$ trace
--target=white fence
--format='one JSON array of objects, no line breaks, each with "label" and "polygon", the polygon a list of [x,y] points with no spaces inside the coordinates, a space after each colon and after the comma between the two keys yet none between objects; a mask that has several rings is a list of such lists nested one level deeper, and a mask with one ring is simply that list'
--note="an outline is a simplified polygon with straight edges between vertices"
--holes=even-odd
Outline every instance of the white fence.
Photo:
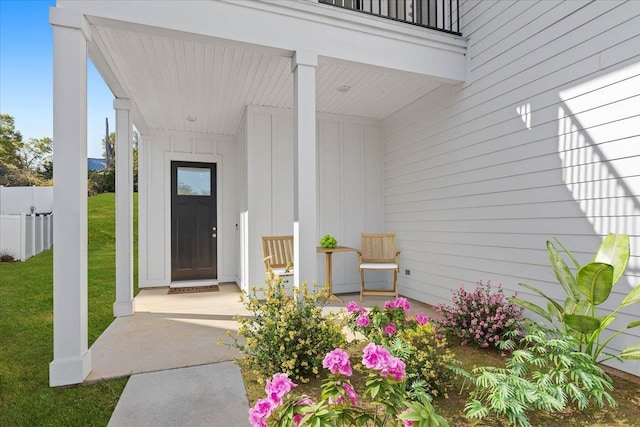
[{"label": "white fence", "polygon": [[0,215],[0,255],[11,255],[17,260],[25,261],[29,258],[52,247],[53,241],[53,215],[20,214],[16,215]]},{"label": "white fence", "polygon": [[31,213],[48,213],[53,211],[53,186],[43,187],[8,187],[0,186],[0,215]]}]

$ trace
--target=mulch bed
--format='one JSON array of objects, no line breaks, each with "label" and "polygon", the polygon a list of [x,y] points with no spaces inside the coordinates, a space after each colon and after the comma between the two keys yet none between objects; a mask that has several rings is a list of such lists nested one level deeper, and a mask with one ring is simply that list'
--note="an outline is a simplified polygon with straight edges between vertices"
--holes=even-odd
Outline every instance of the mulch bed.
[{"label": "mulch bed", "polygon": [[210,292],[215,292],[219,291],[219,285],[209,285],[207,286],[180,287],[170,288],[167,294],[178,294],[189,293]]}]

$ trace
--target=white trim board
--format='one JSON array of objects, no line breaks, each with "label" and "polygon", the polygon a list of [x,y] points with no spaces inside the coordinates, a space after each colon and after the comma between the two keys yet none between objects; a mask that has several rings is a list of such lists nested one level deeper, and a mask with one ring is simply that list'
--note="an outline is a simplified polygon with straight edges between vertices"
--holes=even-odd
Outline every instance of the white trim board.
[{"label": "white trim board", "polygon": [[[164,183],[165,205],[165,224],[164,228],[165,236],[171,237],[171,176],[170,169],[172,161],[182,161],[206,163],[216,163],[216,201],[217,221],[222,223],[223,217],[220,200],[222,200],[223,189],[222,180],[223,173],[222,172],[223,164],[221,155],[215,154],[199,154],[176,152],[164,152],[165,181]],[[165,276],[172,287],[176,287],[171,279],[171,245],[169,241],[165,248]],[[217,255],[216,266],[221,265],[222,249],[222,239],[217,239]],[[194,286],[190,284],[186,286]]]}]

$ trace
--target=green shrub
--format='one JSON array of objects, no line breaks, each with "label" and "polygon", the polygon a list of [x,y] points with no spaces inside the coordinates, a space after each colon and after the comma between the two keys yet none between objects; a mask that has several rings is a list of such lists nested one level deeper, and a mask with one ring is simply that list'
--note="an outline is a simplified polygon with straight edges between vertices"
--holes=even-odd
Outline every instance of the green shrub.
[{"label": "green shrub", "polygon": [[602,362],[614,358],[621,361],[625,359],[640,360],[640,344],[631,345],[618,354],[610,354],[604,351],[611,340],[630,329],[640,326],[640,320],[634,320],[605,339],[603,335],[606,329],[611,329],[617,314],[621,309],[640,302],[640,284],[633,287],[627,294],[617,308],[603,315],[598,312],[598,307],[610,298],[614,286],[625,272],[630,256],[629,235],[610,233],[601,244],[592,262],[581,266],[565,246],[556,239],[578,270],[573,274],[558,251],[551,242],[547,242],[548,255],[557,279],[567,296],[563,306],[532,285],[520,283],[520,285],[537,293],[548,301],[547,310],[533,303],[517,298],[509,299],[552,322],[557,321],[562,325],[564,332],[577,338],[575,349],[589,354],[595,362]]},{"label": "green shrub", "polygon": [[110,168],[98,171],[89,171],[88,176],[88,192],[89,196],[104,193],[111,193],[115,192],[115,167]]},{"label": "green shrub", "polygon": [[499,283],[495,292],[492,288],[490,281],[485,284],[479,280],[473,293],[466,291],[463,284],[456,292],[452,292],[452,299],[453,305],[449,306],[441,303],[435,309],[442,316],[441,320],[436,318],[435,323],[446,331],[463,339],[462,345],[472,342],[484,348],[497,345],[502,339],[504,335],[514,331],[519,331],[523,308],[507,300]]},{"label": "green shrub", "polygon": [[383,308],[375,306],[368,311],[351,300],[346,309],[349,314],[347,322],[352,329],[364,335],[367,339],[384,346],[395,356],[403,360],[406,364],[407,380],[407,386],[412,389],[417,387],[434,396],[446,395],[446,391],[454,374],[451,367],[458,363],[453,353],[447,346],[447,341],[445,337],[437,333],[435,326],[427,322],[428,318],[419,312],[414,316],[407,315],[411,305],[405,298],[400,297],[395,300],[386,301]]},{"label": "green shrub", "polygon": [[468,417],[481,419],[492,414],[505,417],[515,426],[530,426],[527,411],[540,410],[555,412],[563,411],[570,403],[576,404],[579,409],[585,409],[591,401],[602,407],[606,403],[616,407],[616,403],[609,393],[613,388],[612,381],[596,363],[587,354],[574,350],[577,339],[558,330],[545,330],[539,324],[529,323],[527,333],[518,343],[524,348],[516,349],[515,341],[507,339],[499,344],[504,349],[513,350],[511,357],[507,358],[505,368],[490,367],[478,367],[472,370],[470,377],[475,388],[471,393],[465,410]]},{"label": "green shrub", "polygon": [[[254,314],[252,318],[237,317],[240,327],[237,334],[230,345],[245,354],[249,367],[261,378],[269,377],[277,373],[284,373],[294,380],[306,383],[313,377],[318,377],[322,367],[322,360],[328,352],[345,344],[345,338],[342,332],[342,325],[336,313],[323,314],[322,303],[328,300],[329,294],[326,287],[320,288],[315,285],[311,291],[304,282],[299,289],[293,288],[293,296],[287,295],[282,279],[271,276],[267,282],[267,288],[253,288],[249,294],[243,293],[241,300],[247,310]],[[259,299],[264,294],[266,300]]]},{"label": "green shrub", "polygon": [[[460,363],[455,358],[455,354],[449,349],[446,337],[438,333],[434,325],[430,323],[417,324],[413,327],[402,329],[398,334],[398,339],[406,346],[407,354],[403,359],[406,364],[407,379],[408,386],[419,384],[424,391],[435,397],[440,396],[447,396],[447,391],[455,374],[451,367]],[[398,353],[400,346],[396,345],[391,349],[393,353]]]}]

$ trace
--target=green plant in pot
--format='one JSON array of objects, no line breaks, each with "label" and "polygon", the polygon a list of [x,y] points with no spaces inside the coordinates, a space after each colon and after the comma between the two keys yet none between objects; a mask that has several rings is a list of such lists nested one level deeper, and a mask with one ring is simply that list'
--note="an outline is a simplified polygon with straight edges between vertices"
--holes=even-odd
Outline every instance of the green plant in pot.
[{"label": "green plant in pot", "polygon": [[548,301],[546,309],[528,301],[513,297],[510,300],[536,313],[551,322],[558,321],[564,329],[565,333],[576,336],[579,340],[579,350],[590,355],[594,362],[601,362],[614,358],[640,360],[640,344],[630,346],[617,355],[604,352],[605,347],[617,336],[630,329],[640,326],[640,320],[632,321],[624,328],[615,332],[604,340],[601,336],[604,330],[611,326],[620,310],[640,301],[640,284],[631,289],[616,309],[604,315],[598,315],[598,307],[608,300],[614,286],[622,276],[627,266],[630,255],[629,235],[610,233],[602,243],[592,262],[581,266],[572,254],[560,241],[556,240],[578,270],[574,275],[553,243],[547,241],[547,250],[555,275],[567,296],[563,306],[535,287],[524,283],[520,285],[537,293]]}]

